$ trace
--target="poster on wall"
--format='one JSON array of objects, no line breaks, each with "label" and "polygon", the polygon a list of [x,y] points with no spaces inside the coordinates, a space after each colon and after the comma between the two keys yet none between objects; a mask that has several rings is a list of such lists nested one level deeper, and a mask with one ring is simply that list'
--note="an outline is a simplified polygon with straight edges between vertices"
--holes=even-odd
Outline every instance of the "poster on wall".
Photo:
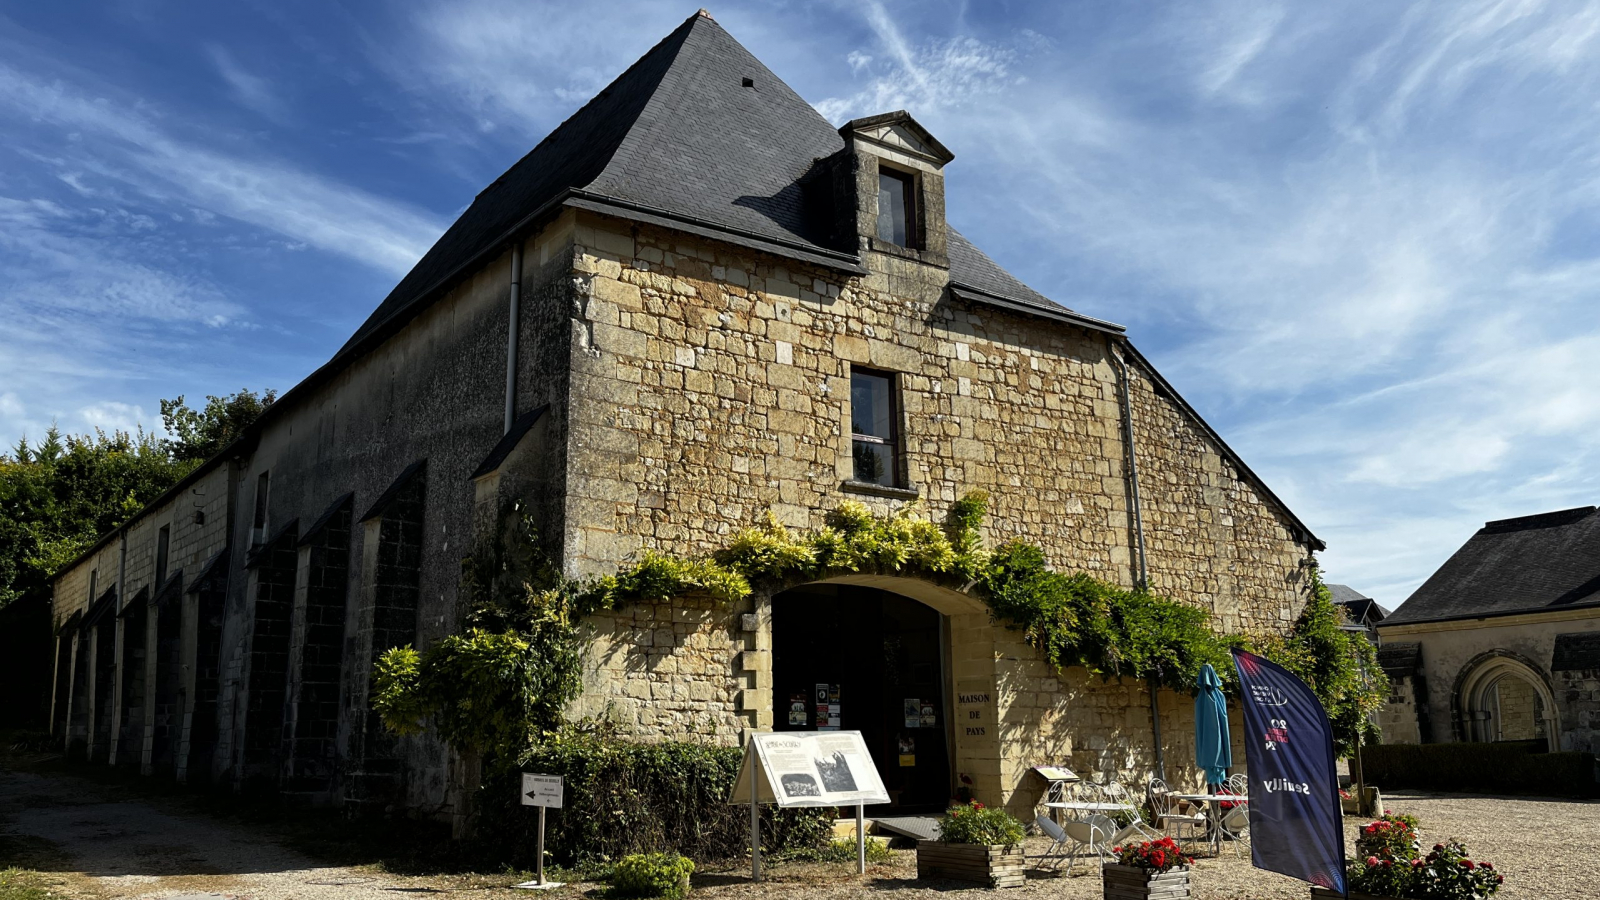
[{"label": "poster on wall", "polygon": [[935,727],[937,723],[936,717],[935,706],[932,702],[924,701],[920,708],[920,717],[919,719],[921,727]]},{"label": "poster on wall", "polygon": [[807,711],[806,695],[802,693],[790,694],[789,702],[788,721],[789,726],[806,726],[808,718]]},{"label": "poster on wall", "polygon": [[921,700],[914,698],[905,698],[903,705],[904,726],[907,728],[913,728],[920,727],[920,720]]},{"label": "poster on wall", "polygon": [[898,764],[902,767],[912,767],[916,766],[915,749],[915,735],[900,733],[897,738],[898,750]]},{"label": "poster on wall", "polygon": [[774,732],[755,734],[747,747],[744,766],[729,798],[729,803],[749,803],[751,798],[751,778],[756,776],[756,789],[762,803],[775,803],[781,807],[813,807],[887,803],[889,798],[860,733],[855,730],[820,733]]}]

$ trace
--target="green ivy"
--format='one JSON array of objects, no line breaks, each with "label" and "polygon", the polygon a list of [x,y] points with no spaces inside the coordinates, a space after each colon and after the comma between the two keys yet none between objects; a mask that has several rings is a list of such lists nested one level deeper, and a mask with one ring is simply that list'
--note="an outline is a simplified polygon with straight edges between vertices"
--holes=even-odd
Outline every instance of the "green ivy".
[{"label": "green ivy", "polygon": [[596,612],[699,593],[732,603],[750,594],[755,584],[770,589],[854,573],[890,574],[942,583],[984,600],[998,621],[1017,629],[1059,669],[1077,665],[1105,677],[1143,678],[1177,690],[1192,690],[1201,665],[1210,663],[1227,684],[1234,680],[1231,648],[1255,649],[1306,679],[1331,715],[1341,756],[1377,733],[1370,716],[1383,704],[1388,688],[1370,643],[1358,632],[1342,630],[1343,616],[1313,568],[1305,609],[1289,635],[1256,641],[1214,632],[1208,611],[1142,590],[1119,587],[1084,574],[1052,572],[1040,547],[1016,540],[989,551],[980,538],[989,495],[973,491],[953,504],[942,527],[926,518],[915,503],[880,518],[859,502],[845,500],[814,533],[795,535],[769,512],[760,525],[737,532],[726,548],[708,559],[682,559],[651,551],[612,575],[581,581],[563,578],[538,550],[538,539],[524,516],[501,547],[476,555],[463,579],[470,596],[467,634],[448,638],[420,656],[407,647],[388,652],[375,667],[374,707],[396,732],[415,731],[430,717],[449,743],[511,760],[540,735],[558,728],[562,710],[581,691],[579,622]]}]

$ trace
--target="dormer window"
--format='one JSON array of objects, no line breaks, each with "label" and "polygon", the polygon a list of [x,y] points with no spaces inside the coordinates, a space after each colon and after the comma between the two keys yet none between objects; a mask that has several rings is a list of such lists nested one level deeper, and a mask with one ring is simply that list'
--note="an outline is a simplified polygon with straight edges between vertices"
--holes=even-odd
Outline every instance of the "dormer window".
[{"label": "dormer window", "polygon": [[913,176],[880,166],[877,233],[880,240],[908,248],[913,246],[915,201],[915,181]]}]

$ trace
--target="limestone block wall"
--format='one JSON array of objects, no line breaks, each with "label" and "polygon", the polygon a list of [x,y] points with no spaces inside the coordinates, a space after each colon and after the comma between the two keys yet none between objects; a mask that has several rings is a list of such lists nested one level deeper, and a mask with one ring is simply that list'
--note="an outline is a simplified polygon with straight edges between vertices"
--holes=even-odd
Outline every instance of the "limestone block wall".
[{"label": "limestone block wall", "polygon": [[1561,737],[1561,749],[1600,753],[1600,669],[1561,670],[1554,673],[1556,694],[1563,711],[1563,733]]},{"label": "limestone block wall", "polygon": [[[855,278],[597,215],[576,221],[574,267],[577,277],[567,467],[565,562],[570,575],[608,574],[646,549],[689,555],[710,553],[770,508],[788,527],[814,529],[847,497],[887,512],[905,501],[850,493],[849,378],[853,366],[896,374],[907,482],[934,517],[972,488],[991,493],[987,540],[1025,539],[1043,545],[1053,566],[1131,585],[1133,560],[1118,376],[1103,334],[949,301],[946,270],[893,255],[866,253],[870,275]],[[1131,387],[1150,569],[1156,591],[1211,609],[1221,630],[1263,632],[1286,630],[1302,603],[1299,563],[1309,552],[1292,534],[1289,519],[1230,463],[1197,423],[1135,362]],[[1154,755],[1146,686],[1103,681],[1080,671],[1057,674],[1017,634],[992,625],[983,611],[952,615],[951,703],[987,684],[987,698],[954,710],[956,769],[972,778],[980,796],[1027,805],[1027,766],[1062,761],[1099,774],[1146,778]],[[760,654],[771,646],[758,599],[747,624],[742,613],[649,608],[595,618],[596,642],[581,714],[611,714],[651,737],[686,736],[708,721],[723,729],[771,726],[758,717],[771,707],[770,671]],[[1192,700],[1163,694],[1163,741],[1175,783],[1192,771]],[[715,712],[698,717],[677,705],[689,690],[709,691]],[[969,736],[964,714],[988,720]]]},{"label": "limestone block wall", "polygon": [[569,714],[575,717],[602,718],[643,739],[696,738],[724,744],[736,743],[751,723],[745,708],[747,682],[756,668],[753,656],[758,654],[756,631],[744,631],[743,624],[755,603],[729,604],[712,597],[687,597],[668,603],[635,605],[620,611],[598,615],[590,620],[585,662],[586,690]]},{"label": "limestone block wall", "polygon": [[1384,743],[1399,744],[1416,744],[1422,742],[1421,721],[1417,680],[1415,676],[1394,677],[1390,676],[1391,693],[1387,703],[1379,712],[1378,721]]}]

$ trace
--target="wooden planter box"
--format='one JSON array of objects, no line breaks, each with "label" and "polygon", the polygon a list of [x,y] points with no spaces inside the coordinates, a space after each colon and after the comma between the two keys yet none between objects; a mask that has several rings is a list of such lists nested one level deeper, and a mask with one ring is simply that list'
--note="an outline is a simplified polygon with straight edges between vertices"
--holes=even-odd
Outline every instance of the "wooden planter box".
[{"label": "wooden planter box", "polygon": [[1106,863],[1102,865],[1103,881],[1103,895],[1106,900],[1187,900],[1190,896],[1189,867],[1180,866],[1159,874],[1140,868],[1113,863]]},{"label": "wooden planter box", "polygon": [[978,883],[997,888],[1022,887],[1025,879],[1025,859],[1020,844],[1009,848],[999,845],[984,845],[951,843],[936,841],[919,841],[917,847],[917,878],[944,878]]},{"label": "wooden planter box", "polygon": [[[1313,900],[1344,900],[1345,895],[1335,891],[1320,887],[1314,886],[1310,888]],[[1394,900],[1382,895],[1374,895],[1358,891],[1350,891],[1348,900]]]}]

